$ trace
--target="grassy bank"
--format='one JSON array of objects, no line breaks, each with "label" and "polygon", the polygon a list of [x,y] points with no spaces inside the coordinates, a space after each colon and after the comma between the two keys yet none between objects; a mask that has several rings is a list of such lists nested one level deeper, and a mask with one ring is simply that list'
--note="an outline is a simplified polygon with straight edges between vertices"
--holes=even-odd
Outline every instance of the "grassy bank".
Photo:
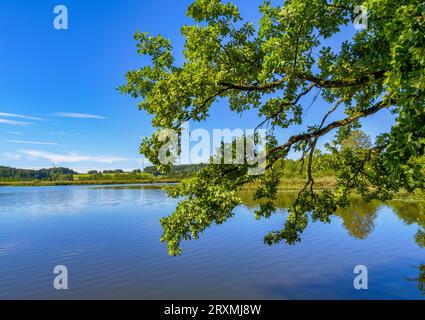
[{"label": "grassy bank", "polygon": [[[295,192],[301,190],[304,186],[307,180],[299,178],[283,178],[281,182],[278,187],[278,192]],[[315,189],[319,190],[322,189],[332,189],[336,187],[336,179],[333,177],[323,177],[315,179]],[[243,186],[242,190],[251,191],[255,190],[259,187],[259,183],[255,182],[254,183],[250,183]]]},{"label": "grassy bank", "polygon": [[[278,187],[278,194],[293,194],[300,191],[305,185],[305,180],[301,179],[283,179]],[[420,201],[425,201],[425,190],[418,190],[413,193],[409,193],[403,190],[394,195],[393,201],[411,201],[415,202]],[[334,189],[336,186],[336,179],[333,177],[323,177],[315,179],[315,190],[319,190],[318,191],[326,189]],[[253,194],[260,184],[257,183],[246,184],[241,190],[240,193],[242,194],[249,195]],[[351,196],[356,197],[361,197],[355,193]]]},{"label": "grassy bank", "polygon": [[78,185],[103,185],[126,184],[138,184],[161,183],[175,183],[180,180],[173,178],[162,177],[158,177],[160,178],[155,178],[139,180],[94,180],[72,181],[14,181],[0,182],[0,187],[3,186],[55,186]]},{"label": "grassy bank", "polygon": [[[134,184],[157,183],[174,183],[178,182],[183,178],[179,177],[170,177],[158,176],[156,177],[152,176],[139,179],[117,179],[116,177],[109,179],[88,179],[89,175],[82,175],[77,178],[74,176],[74,180],[66,181],[43,181],[39,180],[27,181],[0,181],[0,186],[50,186],[73,185],[100,185],[123,184]],[[306,180],[300,179],[283,179],[278,188],[280,192],[295,192],[304,186]],[[317,189],[332,188],[336,186],[336,180],[331,177],[325,177],[315,180],[315,185]],[[259,183],[252,183],[244,186],[243,189],[248,191],[257,189]]]}]

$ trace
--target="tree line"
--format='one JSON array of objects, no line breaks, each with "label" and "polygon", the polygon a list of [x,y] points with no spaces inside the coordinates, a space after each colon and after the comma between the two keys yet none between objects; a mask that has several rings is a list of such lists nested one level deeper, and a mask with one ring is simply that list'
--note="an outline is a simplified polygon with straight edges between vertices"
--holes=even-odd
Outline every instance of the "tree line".
[{"label": "tree line", "polygon": [[31,181],[35,180],[48,181],[72,181],[75,174],[78,174],[74,170],[67,168],[60,167],[54,168],[48,168],[35,170],[31,169],[21,169],[3,166],[0,166],[0,180],[5,181]]}]

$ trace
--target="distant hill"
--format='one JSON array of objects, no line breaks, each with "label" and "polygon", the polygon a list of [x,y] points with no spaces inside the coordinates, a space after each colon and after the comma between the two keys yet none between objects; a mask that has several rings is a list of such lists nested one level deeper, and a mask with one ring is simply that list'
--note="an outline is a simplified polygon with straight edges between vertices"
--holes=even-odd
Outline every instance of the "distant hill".
[{"label": "distant hill", "polygon": [[61,167],[35,170],[27,169],[20,169],[9,167],[4,166],[0,166],[0,181],[31,181],[35,180],[48,181],[73,181],[73,175],[78,173],[70,169]]}]

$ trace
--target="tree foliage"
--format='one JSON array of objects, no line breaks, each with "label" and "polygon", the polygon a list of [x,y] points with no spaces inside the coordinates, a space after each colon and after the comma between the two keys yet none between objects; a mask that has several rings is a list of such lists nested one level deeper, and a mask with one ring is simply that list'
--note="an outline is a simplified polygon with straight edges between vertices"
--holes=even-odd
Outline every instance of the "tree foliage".
[{"label": "tree foliage", "polygon": [[[203,121],[207,119],[211,105],[219,99],[225,99],[231,111],[255,110],[259,116],[259,126],[267,128],[267,169],[264,175],[256,177],[248,174],[249,165],[211,165],[167,192],[174,197],[185,197],[172,215],[162,220],[164,232],[162,240],[167,242],[170,254],[179,254],[182,239],[197,238],[202,231],[213,223],[222,223],[232,216],[232,209],[240,203],[235,191],[248,182],[258,180],[260,184],[254,198],[265,200],[256,214],[258,218],[271,216],[276,210],[274,203],[283,168],[280,160],[287,158],[289,151],[299,151],[307,172],[306,185],[300,191],[282,228],[265,235],[265,242],[270,244],[284,241],[291,244],[300,240],[300,235],[306,227],[309,219],[328,222],[331,214],[340,207],[348,207],[350,192],[357,191],[366,199],[390,199],[395,192],[404,189],[410,192],[424,186],[424,177],[418,159],[424,155],[425,139],[425,4],[418,0],[287,0],[280,6],[267,1],[260,6],[261,20],[258,26],[244,20],[237,7],[231,3],[218,0],[195,0],[186,13],[194,20],[194,24],[182,26],[181,33],[185,37],[184,62],[178,66],[173,56],[171,40],[139,32],[135,34],[139,54],[150,56],[152,63],[127,73],[127,83],[120,87],[121,91],[139,100],[139,107],[153,116],[152,125],[159,129],[153,136],[142,141],[141,151],[161,170],[170,170],[170,165],[161,164],[157,157],[163,143],[158,134],[163,129],[180,129],[185,121]],[[318,140],[328,133],[334,133],[334,140],[327,146],[339,184],[336,189],[316,192],[314,186],[315,156]],[[360,119],[374,115],[384,109],[390,109],[397,119],[390,131],[381,133],[373,143],[360,139],[361,148],[348,148],[351,132],[361,127]],[[355,5],[364,5],[368,10],[368,27],[358,32],[350,39],[341,42],[338,48],[325,45],[330,38],[341,39],[340,32],[356,19]],[[313,106],[323,111],[323,120],[303,130],[303,115],[314,96],[320,96],[325,104]],[[282,143],[275,129],[284,130],[298,125],[300,131]],[[329,121],[329,116],[337,110],[346,114],[338,120]]]},{"label": "tree foliage", "polygon": [[68,168],[57,167],[53,168],[34,170],[26,169],[19,169],[10,167],[0,166],[0,181],[31,181],[35,180],[50,181],[73,181],[73,175],[78,173]]},{"label": "tree foliage", "polygon": [[[174,177],[186,177],[194,175],[198,171],[205,167],[207,165],[203,164],[188,164],[186,165],[174,165],[168,173],[169,176]],[[147,166],[149,167],[145,167],[143,171],[150,174],[155,175],[159,175],[160,173],[155,166]]]}]

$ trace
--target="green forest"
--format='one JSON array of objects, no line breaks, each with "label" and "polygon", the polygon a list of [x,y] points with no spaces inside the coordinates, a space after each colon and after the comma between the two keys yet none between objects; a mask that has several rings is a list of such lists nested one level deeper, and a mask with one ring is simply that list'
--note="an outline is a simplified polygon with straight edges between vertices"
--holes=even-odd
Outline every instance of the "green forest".
[{"label": "green forest", "polygon": [[19,169],[10,167],[0,166],[0,181],[32,181],[36,180],[43,181],[73,181],[73,176],[78,173],[68,168],[57,167],[59,168],[52,168],[35,170],[31,169]]}]

